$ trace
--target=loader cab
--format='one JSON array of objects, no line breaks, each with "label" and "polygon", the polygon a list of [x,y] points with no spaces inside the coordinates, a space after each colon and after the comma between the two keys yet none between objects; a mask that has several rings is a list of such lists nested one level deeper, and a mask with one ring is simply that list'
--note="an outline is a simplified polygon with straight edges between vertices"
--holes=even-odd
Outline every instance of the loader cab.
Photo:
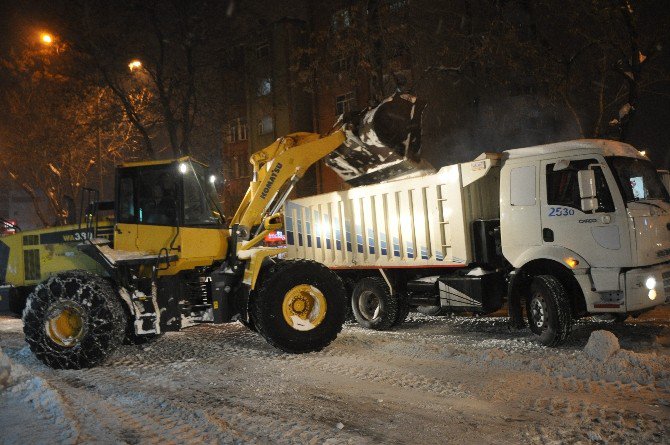
[{"label": "loader cab", "polygon": [[222,229],[224,222],[223,215],[219,209],[215,186],[216,178],[208,173],[206,166],[188,157],[172,160],[124,164],[116,169],[116,224],[115,249],[130,251],[143,250],[154,252],[164,248],[179,249],[179,236],[189,229]]}]

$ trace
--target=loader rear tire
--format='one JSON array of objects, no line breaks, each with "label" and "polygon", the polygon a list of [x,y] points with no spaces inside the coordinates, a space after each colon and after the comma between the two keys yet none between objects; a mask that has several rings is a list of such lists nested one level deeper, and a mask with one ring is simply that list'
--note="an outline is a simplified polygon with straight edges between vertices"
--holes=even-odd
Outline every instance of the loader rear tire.
[{"label": "loader rear tire", "polygon": [[71,271],[58,274],[41,283],[29,297],[23,315],[25,338],[32,352],[45,364],[55,369],[78,369],[96,366],[101,363],[123,342],[126,330],[127,318],[118,295],[110,282],[101,276],[82,271]]},{"label": "loader rear tire", "polygon": [[550,275],[539,275],[533,279],[530,289],[531,293],[527,300],[527,313],[528,321],[531,331],[537,336],[540,343],[546,346],[557,346],[564,342],[570,334],[572,327],[571,305],[564,287],[558,279]]},{"label": "loader rear tire", "polygon": [[382,277],[367,277],[360,280],[355,287],[352,298],[352,307],[355,318],[360,325],[366,328],[376,330],[388,330],[396,321],[400,309],[398,298],[390,293],[389,287],[386,282]]},{"label": "loader rear tire", "polygon": [[273,346],[283,351],[291,353],[305,353],[319,351],[334,341],[342,328],[346,313],[346,293],[341,279],[333,272],[320,263],[308,260],[286,260],[276,262],[263,272],[252,296],[251,307],[251,318],[259,333]]}]

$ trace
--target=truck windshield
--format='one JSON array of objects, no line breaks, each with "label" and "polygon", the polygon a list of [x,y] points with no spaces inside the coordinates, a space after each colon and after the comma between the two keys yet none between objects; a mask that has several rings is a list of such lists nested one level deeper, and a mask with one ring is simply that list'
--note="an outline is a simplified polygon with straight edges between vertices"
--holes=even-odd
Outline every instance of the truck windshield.
[{"label": "truck windshield", "polygon": [[650,161],[636,158],[626,157],[609,157],[607,160],[614,174],[626,202],[630,202],[644,200],[661,200],[666,202],[670,202],[670,197],[667,191],[663,185],[658,174]]},{"label": "truck windshield", "polygon": [[184,162],[179,168],[183,175],[184,213],[184,225],[188,226],[199,225],[223,225],[223,216],[218,206],[216,191],[213,183],[209,179],[203,166],[194,162]]}]

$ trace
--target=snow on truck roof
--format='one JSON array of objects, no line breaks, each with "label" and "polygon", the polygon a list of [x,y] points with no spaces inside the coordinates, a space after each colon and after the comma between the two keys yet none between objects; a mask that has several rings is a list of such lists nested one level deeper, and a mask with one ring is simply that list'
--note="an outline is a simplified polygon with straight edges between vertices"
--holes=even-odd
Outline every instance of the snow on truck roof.
[{"label": "snow on truck roof", "polygon": [[512,159],[531,156],[554,154],[576,150],[593,150],[601,152],[605,156],[622,156],[643,159],[648,159],[631,145],[616,141],[600,139],[581,139],[548,144],[507,150],[504,152],[508,159]]}]

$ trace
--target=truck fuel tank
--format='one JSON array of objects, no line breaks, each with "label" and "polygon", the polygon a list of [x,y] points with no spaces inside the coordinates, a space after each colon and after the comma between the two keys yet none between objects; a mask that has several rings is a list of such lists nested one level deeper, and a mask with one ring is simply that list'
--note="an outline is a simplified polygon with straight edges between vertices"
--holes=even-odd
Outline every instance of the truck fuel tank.
[{"label": "truck fuel tank", "polygon": [[347,136],[346,141],[325,159],[326,164],[350,185],[357,186],[376,183],[423,170],[435,171],[429,164],[421,159],[421,120],[426,104],[409,93],[395,93],[377,106],[357,112],[342,115],[336,124]]}]

